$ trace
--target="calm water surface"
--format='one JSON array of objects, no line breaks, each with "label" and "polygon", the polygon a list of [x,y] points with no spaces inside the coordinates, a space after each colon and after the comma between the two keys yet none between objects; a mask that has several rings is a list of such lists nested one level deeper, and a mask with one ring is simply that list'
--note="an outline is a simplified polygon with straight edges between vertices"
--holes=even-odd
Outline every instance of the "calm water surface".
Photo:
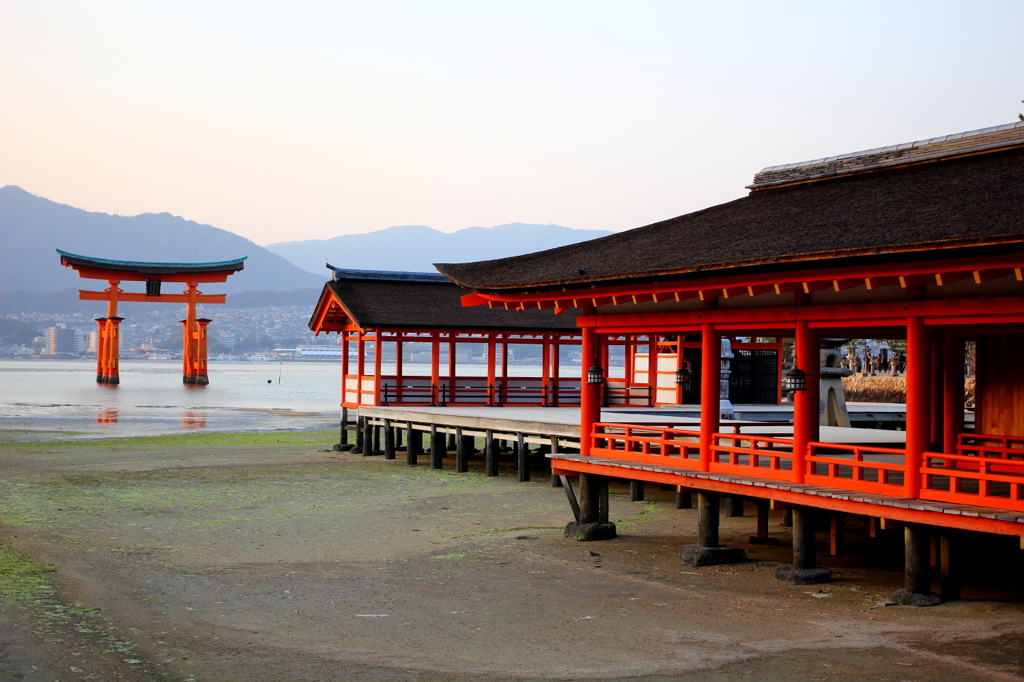
[{"label": "calm water surface", "polygon": [[[209,386],[182,385],[180,361],[122,360],[120,368],[121,385],[109,386],[95,383],[95,360],[0,360],[0,440],[7,441],[174,434],[192,430],[241,431],[336,428],[339,420],[340,372],[339,362],[209,362]],[[539,376],[540,366],[510,366],[509,376]],[[430,366],[406,364],[406,373],[430,375]],[[580,366],[562,366],[563,377],[579,376]],[[469,364],[458,373],[478,375],[487,370]],[[384,374],[395,370],[385,365]]]},{"label": "calm water surface", "polygon": [[180,361],[121,361],[121,385],[108,386],[95,383],[95,360],[0,360],[0,427],[6,440],[21,440],[17,433],[24,432],[25,439],[39,440],[40,432],[53,432],[52,438],[155,435],[194,430],[224,431],[333,428],[338,424],[340,369],[335,362],[210,362],[210,386],[183,386]]}]

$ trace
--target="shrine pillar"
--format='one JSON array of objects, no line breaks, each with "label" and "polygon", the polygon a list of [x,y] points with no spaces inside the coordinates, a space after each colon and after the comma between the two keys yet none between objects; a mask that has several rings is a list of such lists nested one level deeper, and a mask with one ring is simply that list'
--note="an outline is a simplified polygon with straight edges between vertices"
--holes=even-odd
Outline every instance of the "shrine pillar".
[{"label": "shrine pillar", "polygon": [[806,471],[806,457],[810,443],[818,440],[820,421],[820,341],[818,331],[810,328],[806,321],[797,321],[795,333],[795,348],[796,366],[805,373],[806,388],[793,394],[794,412],[794,423],[793,468],[794,482],[803,484]]},{"label": "shrine pillar", "polygon": [[714,434],[718,432],[720,427],[721,407],[721,335],[711,324],[702,324],[702,331],[700,442],[700,471],[709,471],[713,455]]},{"label": "shrine pillar", "polygon": [[106,339],[106,326],[107,318],[96,318],[97,328],[97,337],[96,352],[97,370],[96,379],[97,383],[105,383],[106,377],[106,350],[107,346]]},{"label": "shrine pillar", "polygon": [[180,321],[183,326],[183,384],[193,385],[197,383],[197,371],[196,364],[198,357],[198,326],[196,322],[197,283],[188,282],[185,294],[187,307],[186,319]]},{"label": "shrine pillar", "polygon": [[[601,368],[600,363],[601,356],[599,340],[593,327],[582,327],[581,352],[581,366],[583,374],[581,386],[580,455],[589,455],[593,444],[592,436],[594,424],[600,422],[601,416],[602,394],[604,383],[598,380],[605,378],[605,368]],[[596,375],[590,377],[592,368],[602,369],[602,373],[600,377]],[[593,314],[593,309],[588,309],[583,314]]]},{"label": "shrine pillar", "polygon": [[107,323],[108,329],[106,371],[106,377],[104,383],[115,385],[119,384],[119,324],[125,318],[115,317],[108,318]]},{"label": "shrine pillar", "polygon": [[208,325],[212,320],[205,318],[196,319],[197,329],[196,333],[198,337],[196,341],[197,351],[195,363],[196,379],[195,383],[199,385],[209,385],[209,378],[207,365],[208,359],[207,355],[208,341]]},{"label": "shrine pillar", "polygon": [[943,348],[943,418],[942,451],[946,453],[956,453],[959,436],[964,430],[965,394],[964,359],[964,339],[955,329],[946,329],[944,333],[945,337]]},{"label": "shrine pillar", "polygon": [[910,498],[919,498],[921,483],[920,471],[924,454],[930,448],[931,432],[930,418],[931,414],[931,379],[929,375],[932,368],[930,334],[921,317],[909,317],[907,321],[907,368],[906,391],[906,451],[904,464],[905,470],[904,479],[905,495]]}]

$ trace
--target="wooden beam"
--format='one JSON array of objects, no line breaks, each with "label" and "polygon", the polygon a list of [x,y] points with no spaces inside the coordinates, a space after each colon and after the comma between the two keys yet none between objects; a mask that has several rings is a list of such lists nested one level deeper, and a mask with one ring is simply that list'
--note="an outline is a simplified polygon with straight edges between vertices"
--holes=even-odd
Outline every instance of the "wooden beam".
[{"label": "wooden beam", "polygon": [[[117,298],[118,302],[159,302],[188,303],[191,298],[186,294],[162,294],[158,296],[150,296],[140,293],[117,292]],[[226,294],[197,294],[194,299],[197,303],[216,304],[222,304],[226,302]],[[79,294],[80,300],[89,300],[106,301],[110,300],[110,293],[80,290]]]}]

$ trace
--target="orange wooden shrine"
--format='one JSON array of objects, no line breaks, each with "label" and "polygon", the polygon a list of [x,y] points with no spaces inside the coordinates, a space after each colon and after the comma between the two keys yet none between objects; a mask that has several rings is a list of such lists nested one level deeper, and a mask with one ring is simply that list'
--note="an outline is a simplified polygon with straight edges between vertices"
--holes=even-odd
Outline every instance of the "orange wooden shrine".
[{"label": "orange wooden shrine", "polygon": [[[556,473],[674,484],[704,496],[739,495],[794,509],[794,567],[813,570],[813,523],[810,531],[803,510],[820,509],[907,525],[907,595],[927,593],[927,559],[920,559],[930,531],[947,547],[958,529],[1024,536],[1024,213],[1024,122],[766,169],[756,175],[748,197],[590,242],[497,261],[437,265],[454,282],[470,291],[463,305],[578,314],[584,366],[592,370],[581,395],[581,454],[551,456]],[[699,430],[600,421],[601,392],[607,370],[602,349],[610,339],[632,334],[700,339],[703,350],[700,384],[701,405],[717,406],[720,388],[719,346],[723,337],[795,338],[796,365],[784,377],[793,400],[792,438],[729,434],[716,408],[702,410]],[[907,350],[906,445],[901,448],[840,445],[820,442],[819,339],[831,337],[905,339]],[[965,426],[965,343],[977,346],[977,403],[974,429]]]}]

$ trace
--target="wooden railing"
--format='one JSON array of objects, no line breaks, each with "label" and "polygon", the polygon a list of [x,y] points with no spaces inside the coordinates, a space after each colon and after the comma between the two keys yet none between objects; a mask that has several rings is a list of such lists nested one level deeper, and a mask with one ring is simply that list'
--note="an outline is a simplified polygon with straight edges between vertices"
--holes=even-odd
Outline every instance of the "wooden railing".
[{"label": "wooden railing", "polygon": [[921,471],[923,476],[921,498],[972,505],[1024,511],[1024,452],[1015,449],[1002,451],[986,448],[983,455],[926,453]]},{"label": "wooden railing", "polygon": [[[964,434],[961,438],[957,453],[923,453],[920,470],[920,499],[1024,512],[1024,437]],[[809,444],[805,460],[804,483],[839,490],[851,490],[905,498],[910,487],[906,467],[906,452],[902,449],[814,442]],[[591,455],[607,459],[662,465],[690,470],[701,470],[699,431],[652,424],[596,423],[592,432]],[[793,468],[793,440],[739,433],[740,429],[735,433],[714,433],[708,471],[735,475],[795,482],[796,474]]]},{"label": "wooden railing", "polygon": [[694,469],[700,469],[699,452],[699,432],[689,430],[647,425],[600,424],[595,424],[593,445],[591,451],[594,456],[630,461]]},{"label": "wooden railing", "polygon": [[710,470],[717,472],[783,480],[793,480],[793,443],[791,439],[720,434],[714,434]]},{"label": "wooden railing", "polygon": [[806,462],[805,483],[822,486],[890,495],[903,495],[905,487],[905,450],[899,449],[814,442],[810,444]]},{"label": "wooden railing", "polygon": [[[580,404],[581,384],[579,379],[550,378],[548,385],[544,385],[541,379],[532,377],[500,380],[489,386],[484,379],[473,377],[459,377],[453,381],[444,377],[437,385],[429,383],[429,377],[417,382],[416,378],[406,378],[400,381],[394,376],[382,377],[376,405],[389,406],[409,405],[452,406],[574,406]],[[374,394],[370,388],[364,388],[359,392],[360,404],[373,404]],[[356,388],[348,388],[350,397],[356,394]],[[370,381],[374,377],[364,376],[363,381]],[[359,377],[351,376],[352,381],[358,381]]]}]

